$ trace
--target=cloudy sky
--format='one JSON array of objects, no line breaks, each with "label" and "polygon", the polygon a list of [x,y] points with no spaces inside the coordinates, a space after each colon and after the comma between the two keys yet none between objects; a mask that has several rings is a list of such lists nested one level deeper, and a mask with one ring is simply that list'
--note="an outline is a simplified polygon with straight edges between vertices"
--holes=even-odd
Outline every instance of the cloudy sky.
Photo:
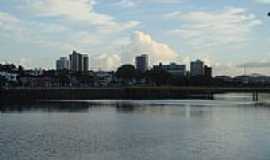
[{"label": "cloudy sky", "polygon": [[91,69],[100,69],[111,70],[124,63],[132,63],[135,56],[141,54],[150,54],[151,64],[175,62],[188,64],[192,60],[200,58],[213,67],[215,75],[228,74],[242,74],[244,65],[249,73],[261,73],[270,75],[270,18],[266,16],[270,8],[270,0],[145,0],[1,0],[0,5],[0,62],[21,64],[29,68],[54,68],[56,59],[61,56],[65,56],[71,53],[73,49],[83,53],[88,53],[91,60]]}]

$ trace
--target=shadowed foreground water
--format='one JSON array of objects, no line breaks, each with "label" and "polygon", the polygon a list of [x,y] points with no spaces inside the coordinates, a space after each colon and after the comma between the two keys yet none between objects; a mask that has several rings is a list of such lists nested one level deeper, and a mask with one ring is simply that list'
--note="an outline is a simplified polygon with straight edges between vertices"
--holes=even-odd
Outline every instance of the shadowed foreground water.
[{"label": "shadowed foreground water", "polygon": [[241,95],[232,94],[219,96],[213,101],[188,100],[142,101],[100,101],[54,102],[32,105],[24,105],[0,106],[0,159],[3,160],[177,160],[181,159],[186,160],[226,160],[230,159],[247,160],[269,160],[270,156],[270,107],[266,104],[256,104],[251,101],[250,95]]}]

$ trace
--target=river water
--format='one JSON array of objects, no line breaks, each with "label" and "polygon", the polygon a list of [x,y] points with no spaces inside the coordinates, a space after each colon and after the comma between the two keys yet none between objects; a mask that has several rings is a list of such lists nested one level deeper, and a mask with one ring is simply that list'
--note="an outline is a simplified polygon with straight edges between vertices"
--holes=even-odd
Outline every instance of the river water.
[{"label": "river water", "polygon": [[270,160],[270,105],[265,101],[267,103],[253,103],[250,95],[241,94],[226,94],[224,95],[215,96],[215,100],[164,100],[130,101],[112,101],[108,100],[98,101],[77,101],[73,102],[69,101],[42,103],[33,105],[14,105],[10,106],[4,105],[0,106],[0,159],[3,160],[180,160]]}]

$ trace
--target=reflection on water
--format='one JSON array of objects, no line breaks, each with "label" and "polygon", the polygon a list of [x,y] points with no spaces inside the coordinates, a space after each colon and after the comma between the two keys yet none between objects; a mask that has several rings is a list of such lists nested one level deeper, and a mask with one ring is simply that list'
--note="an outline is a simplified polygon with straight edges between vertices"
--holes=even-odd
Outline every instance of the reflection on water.
[{"label": "reflection on water", "polygon": [[18,105],[0,105],[0,112],[4,113],[15,112],[87,112],[89,108],[91,105],[87,103],[38,103],[40,104]]},{"label": "reflection on water", "polygon": [[231,94],[227,95],[217,95],[213,101],[203,100],[179,100],[118,101],[111,101],[107,100],[99,101],[63,101],[24,105],[0,105],[0,159],[23,160],[35,159],[42,160],[87,160],[91,159],[98,160],[145,160],[162,160],[167,159],[176,160],[180,159],[191,160],[198,159],[202,160],[217,159],[225,160],[229,159],[250,160],[268,160],[270,156],[270,107],[265,103],[255,103],[251,101],[250,95],[242,94]]}]

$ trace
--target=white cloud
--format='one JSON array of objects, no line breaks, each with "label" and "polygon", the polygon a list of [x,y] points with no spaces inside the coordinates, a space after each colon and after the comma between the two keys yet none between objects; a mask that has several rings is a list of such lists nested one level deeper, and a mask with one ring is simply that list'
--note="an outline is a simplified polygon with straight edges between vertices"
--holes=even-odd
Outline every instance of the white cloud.
[{"label": "white cloud", "polygon": [[249,14],[245,9],[241,8],[226,8],[221,11],[203,11],[181,12],[174,12],[166,15],[165,18],[170,19],[176,19],[184,23],[180,28],[170,31],[170,35],[176,35],[186,41],[190,44],[195,48],[218,47],[226,45],[233,45],[238,46],[248,41],[253,30],[256,27],[262,23],[254,14]]},{"label": "white cloud", "polygon": [[185,1],[188,1],[186,0],[129,0],[135,2],[142,4],[148,3],[151,4],[155,4],[153,3],[159,4],[157,3],[162,4],[172,4],[181,3]]},{"label": "white cloud", "polygon": [[143,54],[148,54],[150,59],[150,63],[152,64],[156,64],[160,62],[168,63],[172,61],[176,61],[178,56],[176,52],[166,44],[164,43],[158,42],[151,37],[152,36],[143,32],[137,31],[136,31],[133,36],[129,44],[123,47],[121,55],[123,62],[133,62],[136,55],[137,56]]},{"label": "white cloud", "polygon": [[238,67],[247,68],[268,68],[269,70],[270,66],[270,62],[269,59],[264,59],[261,61],[254,61],[248,62],[238,65]]},{"label": "white cloud", "polygon": [[147,3],[145,2],[156,3],[161,3],[166,4],[179,3],[185,1],[183,0],[150,0],[144,1],[146,0],[137,0],[143,2]]},{"label": "white cloud", "polygon": [[19,59],[16,63],[18,65],[20,65],[26,68],[31,68],[32,61],[31,58],[23,58]]},{"label": "white cloud", "polygon": [[237,67],[237,65],[230,63],[224,64],[220,63],[216,63],[212,65],[213,69],[213,74],[216,76],[223,75],[227,75],[234,76],[243,74],[243,70],[242,69]]},{"label": "white cloud", "polygon": [[[91,0],[23,0],[19,7],[21,13],[23,17],[19,16],[17,17],[8,13],[0,12],[0,36],[4,39],[11,39],[23,43],[27,43],[36,47],[45,47],[54,48],[56,52],[68,52],[75,48],[86,50],[94,50],[99,45],[103,48],[113,41],[118,34],[124,34],[124,31],[134,28],[140,23],[136,21],[124,21],[126,22],[117,21],[113,16],[97,13],[92,6],[96,3]],[[31,14],[27,14],[27,12],[31,12]]]},{"label": "white cloud", "polygon": [[58,41],[53,42],[52,40],[48,39],[49,35],[53,35],[61,33],[65,33],[70,31],[69,29],[62,25],[54,24],[47,24],[39,22],[26,22],[21,20],[14,16],[4,12],[0,12],[0,35],[4,40],[9,39],[7,40],[12,40],[17,42],[30,43],[37,45],[45,46],[50,47],[62,48],[65,44],[61,43]]},{"label": "white cloud", "polygon": [[[152,38],[149,34],[143,33],[145,32],[136,31],[132,36],[129,41],[128,44],[124,45],[119,48],[115,49],[114,50],[112,54],[103,54],[95,56],[92,59],[92,68],[96,70],[101,69],[107,70],[111,70],[115,69],[121,65],[122,64],[134,64],[134,60],[136,56],[138,56],[142,54],[146,54],[149,55],[150,60],[150,64],[157,64],[160,62],[166,63],[179,61],[178,60],[178,56],[176,52],[166,44],[164,43],[158,42]],[[111,49],[108,53],[113,51]],[[113,54],[116,53],[118,54]]]},{"label": "white cloud", "polygon": [[157,4],[178,4],[188,0],[100,0],[106,3],[111,2],[116,6],[122,7],[124,8],[137,7],[148,4],[150,5]]},{"label": "white cloud", "polygon": [[92,58],[92,64],[91,62],[92,68],[92,69],[97,70],[103,70],[110,71],[115,70],[120,66],[121,62],[121,57],[119,55],[115,54],[103,54],[101,55],[97,55]]},{"label": "white cloud", "polygon": [[121,0],[115,3],[116,7],[117,6],[125,7],[123,8],[130,7],[135,7],[136,5],[137,4],[133,1],[129,0]]},{"label": "white cloud", "polygon": [[114,32],[121,31],[135,27],[140,23],[136,21],[132,21],[122,22],[118,21],[113,17],[109,15],[96,12],[94,8],[95,1],[91,0],[28,0],[23,8],[25,7],[32,10],[37,16],[46,17],[54,17],[62,19],[66,22],[70,21],[72,24],[81,23],[85,26],[86,25],[91,25],[104,32]]}]

